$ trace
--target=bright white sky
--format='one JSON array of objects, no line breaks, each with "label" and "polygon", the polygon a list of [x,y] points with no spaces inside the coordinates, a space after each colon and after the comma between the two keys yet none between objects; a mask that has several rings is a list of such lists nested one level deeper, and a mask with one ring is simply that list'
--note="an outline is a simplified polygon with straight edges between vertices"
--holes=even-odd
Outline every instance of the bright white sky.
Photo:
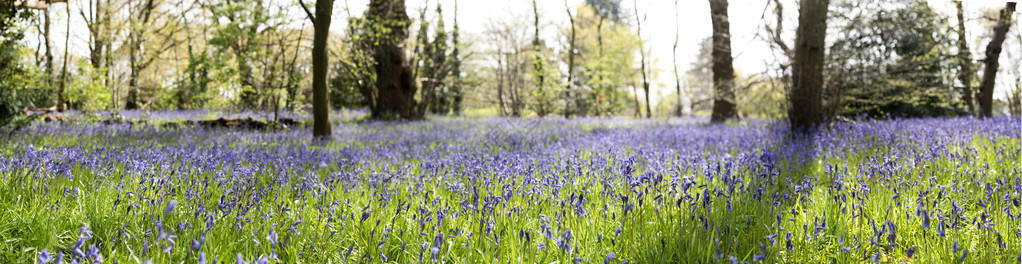
[{"label": "bright white sky", "polygon": [[[646,19],[643,23],[643,37],[651,49],[657,78],[652,85],[654,104],[671,91],[674,85],[671,55],[675,32],[675,3],[670,0],[621,0],[626,17],[634,23],[634,3],[638,4],[640,16],[645,15]],[[770,9],[765,11],[768,0],[731,0],[729,5],[732,39],[732,53],[735,57],[734,65],[738,71],[748,74],[762,72],[774,59],[767,43],[755,36],[763,29],[762,18],[764,11],[771,17]],[[532,0],[458,0],[458,19],[463,34],[470,38],[481,35],[484,31],[487,21],[505,19],[514,16],[532,18]],[[681,34],[677,54],[679,72],[687,69],[698,53],[699,42],[712,34],[710,23],[708,0],[679,0],[677,9]],[[542,34],[548,43],[557,43],[557,29],[568,24],[564,0],[543,0],[538,2],[541,15]],[[975,35],[986,31],[975,21],[983,8],[1003,8],[1005,0],[965,0],[967,28],[974,54],[981,55],[980,49],[986,43],[974,43]],[[368,4],[369,0],[335,0],[334,15],[332,30],[337,33],[343,33],[346,20],[345,6],[349,7],[352,15],[360,15]],[[87,55],[87,30],[77,10],[77,4],[73,4],[71,49],[74,54]],[[793,32],[797,25],[797,6],[793,0],[784,0],[786,17],[790,20],[784,25],[789,39],[793,39]],[[451,28],[454,18],[454,5],[456,0],[429,0],[430,14],[438,1],[443,5],[446,25]],[[928,0],[931,6],[939,12],[950,15],[952,23],[956,23],[954,16],[954,7],[950,0]],[[419,10],[426,5],[424,0],[407,0],[409,17],[417,20]],[[63,48],[64,27],[55,26],[54,43],[57,57]],[[65,25],[64,4],[58,2],[51,11],[58,14],[54,25]],[[298,20],[306,21],[304,13],[296,6],[288,11]],[[574,10],[585,0],[568,0],[568,5]],[[1006,87],[1000,87],[995,93],[999,98]],[[273,0],[285,3],[297,0]],[[308,0],[311,6],[316,0]],[[33,42],[31,34],[28,41]]]}]

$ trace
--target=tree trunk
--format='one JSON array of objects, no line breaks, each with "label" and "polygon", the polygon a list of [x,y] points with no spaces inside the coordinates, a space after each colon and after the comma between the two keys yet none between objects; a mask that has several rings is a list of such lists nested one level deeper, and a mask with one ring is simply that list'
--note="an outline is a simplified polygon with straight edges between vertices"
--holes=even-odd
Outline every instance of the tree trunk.
[{"label": "tree trunk", "polygon": [[[51,18],[50,14],[49,9],[44,9],[46,10],[42,10],[44,17],[44,32],[43,34],[45,43],[46,53],[45,52],[46,67],[45,71],[46,71],[48,78],[47,80],[50,87],[49,89],[53,89],[55,72],[54,59],[52,50],[51,33]],[[48,100],[47,104],[50,102]]]},{"label": "tree trunk", "polygon": [[677,53],[677,49],[679,41],[680,33],[680,28],[678,24],[679,17],[678,8],[678,0],[675,0],[675,11],[676,25],[675,23],[676,30],[675,39],[672,48],[672,58],[674,71],[674,75],[676,82],[677,106],[676,104],[675,115],[677,116],[681,116],[683,111],[680,76],[679,76],[677,60],[676,61]]},{"label": "tree trunk", "polygon": [[602,62],[604,51],[603,46],[602,29],[604,21],[604,17],[598,13],[597,35],[598,55],[597,59],[599,63],[598,63],[595,71],[596,83],[596,92],[597,94],[595,102],[596,103],[595,112],[596,116],[601,116],[603,107],[604,91],[603,87],[602,74],[603,60]]},{"label": "tree trunk", "polygon": [[334,0],[317,0],[316,5],[316,13],[314,21],[314,37],[312,54],[313,66],[313,107],[314,125],[313,134],[314,138],[329,138],[331,134],[331,125],[329,115],[330,108],[329,101],[329,91],[327,85],[329,59],[327,49],[333,4]]},{"label": "tree trunk", "polygon": [[1006,34],[1012,23],[1011,19],[1016,7],[1016,2],[1008,2],[1003,10],[1001,10],[998,22],[994,29],[993,40],[987,45],[984,71],[983,77],[979,88],[980,92],[979,99],[980,113],[979,118],[992,117],[992,112],[993,90],[995,82],[996,73],[999,66],[998,59],[1002,49],[1002,44],[1005,39]]},{"label": "tree trunk", "polygon": [[451,55],[454,64],[452,71],[453,78],[451,87],[451,93],[452,97],[451,102],[451,110],[455,116],[460,116],[462,113],[463,92],[461,72],[461,68],[462,60],[460,56],[459,32],[458,13],[458,9],[457,0],[455,0],[454,17],[454,23],[452,33],[452,39],[453,49]]},{"label": "tree trunk", "polygon": [[573,73],[575,54],[575,48],[576,32],[574,19],[566,0],[565,1],[565,6],[571,28],[571,37],[569,42],[568,68],[567,84],[565,88],[565,99],[564,118],[569,118],[572,114],[570,108],[572,101],[572,97]]},{"label": "tree trunk", "polygon": [[711,117],[711,122],[715,123],[719,123],[736,116],[735,106],[734,81],[734,71],[732,63],[731,46],[728,15],[728,5],[727,0],[710,0],[711,13],[713,32],[713,49],[712,53],[713,61],[712,69],[713,73],[714,93],[714,98]]},{"label": "tree trunk", "polygon": [[64,47],[65,47],[61,78],[61,82],[60,89],[58,93],[58,97],[57,108],[59,112],[63,112],[66,108],[65,100],[64,95],[66,90],[67,82],[67,76],[69,55],[68,51],[70,35],[70,21],[71,13],[69,4],[66,5],[67,20],[66,33]]},{"label": "tree trunk", "polygon": [[795,62],[792,73],[793,86],[790,96],[791,105],[789,115],[792,131],[799,133],[805,133],[809,132],[822,122],[822,102],[823,70],[827,13],[829,0],[802,0],[800,4],[799,26],[797,30],[795,46]]},{"label": "tree trunk", "polygon": [[645,50],[644,44],[641,33],[641,21],[643,21],[639,17],[637,2],[633,0],[635,11],[637,26],[637,36],[639,40],[640,58],[641,72],[642,82],[644,93],[646,105],[645,106],[646,114],[646,118],[651,118],[651,111],[649,95],[650,93],[650,86],[649,79],[647,73]]},{"label": "tree trunk", "polygon": [[959,48],[958,57],[960,65],[959,79],[962,83],[963,87],[962,95],[967,107],[969,113],[974,114],[975,112],[972,87],[971,84],[973,72],[972,67],[972,59],[966,37],[965,26],[962,3],[960,0],[955,2],[957,11],[958,27],[958,44]]},{"label": "tree trunk", "polygon": [[374,56],[377,63],[375,68],[377,75],[376,84],[379,96],[378,105],[381,109],[380,115],[374,118],[389,118],[398,117],[410,120],[416,120],[422,118],[415,110],[415,98],[416,88],[413,83],[411,68],[408,62],[407,57],[401,44],[407,37],[407,31],[410,20],[406,13],[404,0],[371,0],[369,7],[369,15],[389,31],[375,33],[380,39],[376,45]]}]

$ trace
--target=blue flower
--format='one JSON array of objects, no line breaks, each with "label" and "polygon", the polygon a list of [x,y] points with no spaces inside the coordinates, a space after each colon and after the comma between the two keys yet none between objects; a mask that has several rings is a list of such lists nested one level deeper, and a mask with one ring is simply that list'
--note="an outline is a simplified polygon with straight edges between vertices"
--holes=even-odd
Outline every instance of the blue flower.
[{"label": "blue flower", "polygon": [[53,257],[44,249],[39,253],[38,260],[39,263],[48,263],[52,261],[53,259]]},{"label": "blue flower", "polygon": [[178,204],[178,201],[174,200],[170,200],[167,205],[164,212],[164,215],[170,215]]}]

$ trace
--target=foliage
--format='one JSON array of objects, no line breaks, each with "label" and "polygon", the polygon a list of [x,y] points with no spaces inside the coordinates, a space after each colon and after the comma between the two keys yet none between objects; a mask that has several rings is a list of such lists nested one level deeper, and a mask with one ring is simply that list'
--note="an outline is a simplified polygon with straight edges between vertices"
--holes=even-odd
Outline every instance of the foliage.
[{"label": "foliage", "polygon": [[85,60],[80,60],[78,63],[79,74],[73,80],[69,80],[69,86],[65,93],[66,99],[71,108],[83,110],[100,110],[109,108],[112,96],[111,91],[105,84],[106,75],[101,73],[106,69],[97,69],[92,67],[91,63]]},{"label": "foliage", "polygon": [[17,42],[24,37],[23,29],[18,26],[19,22],[28,18],[28,12],[21,8],[15,7],[11,1],[3,1],[0,5],[0,127],[4,126],[14,118],[21,113],[21,108],[24,107],[22,100],[19,96],[21,88],[24,82],[23,74],[25,70],[20,61],[21,58],[20,47]]},{"label": "foliage", "polygon": [[[574,88],[573,93],[581,94],[574,104],[578,115],[590,115],[605,116],[614,115],[624,109],[629,103],[626,90],[634,77],[636,57],[639,42],[637,37],[625,22],[606,19],[601,23],[598,9],[591,5],[587,4],[580,7],[575,15],[576,44],[575,48],[580,55],[577,58],[575,71],[577,80],[583,86]],[[567,63],[568,58],[565,54],[560,57],[562,63]],[[570,34],[570,28],[560,31],[564,34]],[[605,11],[614,9],[601,9]]]},{"label": "foliage", "polygon": [[830,32],[841,32],[828,40],[834,43],[828,50],[825,72],[827,79],[826,100],[840,100],[830,104],[840,107],[835,110],[837,114],[848,116],[866,115],[872,117],[911,117],[956,115],[967,113],[958,90],[953,87],[956,67],[952,37],[945,33],[951,28],[945,15],[937,13],[924,1],[871,0],[867,1],[839,1],[831,11],[832,15]]}]

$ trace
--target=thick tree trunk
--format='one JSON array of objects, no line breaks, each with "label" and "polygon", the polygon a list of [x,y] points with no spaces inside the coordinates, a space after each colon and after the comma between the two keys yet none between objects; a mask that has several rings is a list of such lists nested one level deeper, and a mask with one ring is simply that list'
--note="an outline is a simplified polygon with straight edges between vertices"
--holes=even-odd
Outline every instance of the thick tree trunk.
[{"label": "thick tree trunk", "polygon": [[809,132],[823,121],[822,102],[823,70],[827,13],[829,0],[802,0],[800,4],[799,26],[797,30],[795,48],[795,62],[792,73],[793,86],[790,96],[791,105],[789,115],[792,131],[799,133]]},{"label": "thick tree trunk", "polygon": [[714,93],[714,98],[711,117],[711,122],[715,123],[719,123],[731,118],[736,118],[734,84],[734,71],[732,63],[731,46],[728,15],[728,5],[727,0],[710,0],[711,13],[713,32],[713,49],[712,53],[713,61],[712,69],[713,73]]},{"label": "thick tree trunk", "polygon": [[961,1],[955,1],[957,11],[958,27],[958,44],[959,48],[958,57],[960,65],[959,79],[962,83],[963,87],[963,100],[966,104],[969,113],[974,114],[975,112],[973,94],[973,90],[971,84],[973,72],[972,65],[973,63],[966,37],[964,17],[962,3]]},{"label": "thick tree trunk", "polygon": [[314,25],[314,37],[312,54],[313,66],[313,113],[314,121],[313,136],[318,139],[329,138],[331,134],[331,125],[329,115],[330,108],[329,101],[329,91],[327,85],[329,59],[327,49],[333,4],[334,0],[317,0],[316,7],[316,15]]},{"label": "thick tree trunk", "polygon": [[979,96],[980,118],[992,117],[993,90],[995,82],[996,73],[999,66],[998,59],[1002,49],[1002,44],[1005,39],[1006,34],[1012,23],[1011,19],[1016,7],[1016,2],[1008,2],[1003,10],[1001,10],[998,22],[994,29],[993,39],[987,46],[985,53],[986,57],[984,60],[985,64],[983,77],[979,88],[980,92]]},{"label": "thick tree trunk", "polygon": [[410,120],[416,120],[422,118],[416,111],[414,96],[416,92],[416,88],[413,82],[411,68],[408,62],[407,57],[401,44],[407,36],[407,31],[410,20],[406,13],[404,0],[370,0],[369,13],[371,17],[388,29],[388,33],[379,32],[375,33],[381,38],[375,48],[375,59],[377,63],[375,68],[377,75],[378,105],[381,109],[381,113],[375,118],[387,118],[398,117]]}]

